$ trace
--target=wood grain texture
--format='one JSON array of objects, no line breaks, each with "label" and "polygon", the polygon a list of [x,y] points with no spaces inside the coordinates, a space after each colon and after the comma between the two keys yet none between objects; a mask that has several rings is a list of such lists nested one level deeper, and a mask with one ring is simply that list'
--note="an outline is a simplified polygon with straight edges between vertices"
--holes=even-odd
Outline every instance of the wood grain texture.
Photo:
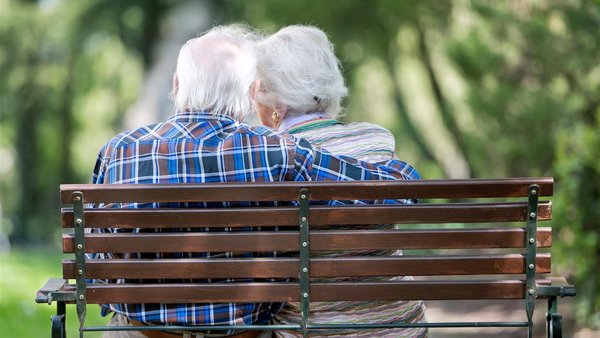
[{"label": "wood grain texture", "polygon": [[[92,304],[107,303],[196,303],[219,302],[256,302],[299,301],[299,283],[214,283],[212,284],[153,284],[87,285],[87,301]],[[456,300],[487,299],[523,299],[525,294],[525,282],[520,280],[469,281],[451,280],[453,281],[420,281],[356,283],[343,282],[331,284],[325,283],[312,283],[310,289],[310,301],[358,301],[375,300],[380,301],[403,300]],[[537,284],[549,284],[549,281],[539,280]]]},{"label": "wood grain texture", "polygon": [[[525,248],[526,230],[522,228],[486,228],[484,229],[439,229],[399,230],[369,230],[315,231],[311,232],[310,241],[312,251],[344,250],[447,249],[521,248]],[[299,235],[298,231],[256,232],[236,232],[218,233],[214,232],[168,233],[148,233],[86,234],[86,251],[90,253],[124,253],[135,252],[144,253],[161,252],[165,253],[184,252],[223,252],[244,251],[248,252],[291,251],[299,251]],[[537,230],[537,247],[551,247],[552,239],[552,230],[548,227],[542,227]],[[63,234],[63,252],[74,253],[75,247],[74,234]]]},{"label": "wood grain texture", "polygon": [[553,192],[553,178],[535,178],[444,180],[385,181],[314,182],[222,183],[188,184],[154,184],[122,185],[64,184],[60,186],[61,203],[72,203],[73,194],[76,190],[83,192],[85,203],[134,202],[181,202],[204,201],[284,201],[297,200],[300,188],[309,188],[311,200],[348,199],[417,198],[472,198],[505,197],[527,197],[529,184],[537,184],[540,188],[540,196],[551,196]]},{"label": "wood grain texture", "polygon": [[[428,224],[449,223],[514,222],[527,220],[527,204],[522,202],[511,203],[472,203],[362,206],[311,206],[310,211],[309,222],[311,226],[332,225],[394,224]],[[237,227],[264,226],[298,226],[298,209],[291,207],[258,207],[254,208],[182,209],[85,209],[85,228],[170,228],[193,227]],[[541,202],[538,206],[538,221],[551,220],[551,202]],[[61,225],[66,228],[73,227],[73,211],[64,207],[61,211]]]},{"label": "wood grain texture", "polygon": [[[390,276],[469,275],[506,274],[524,274],[526,263],[524,255],[518,254],[506,254],[502,255],[456,256],[404,256],[316,258],[310,260],[310,277],[357,277]],[[105,260],[90,260],[86,262],[86,277],[94,279],[115,279],[119,278],[140,279],[233,278],[294,278],[299,276],[299,258],[291,258],[197,259],[125,259]],[[550,253],[536,255],[537,273],[550,273]],[[75,260],[64,260],[63,265],[63,278],[68,279],[77,278]]]}]

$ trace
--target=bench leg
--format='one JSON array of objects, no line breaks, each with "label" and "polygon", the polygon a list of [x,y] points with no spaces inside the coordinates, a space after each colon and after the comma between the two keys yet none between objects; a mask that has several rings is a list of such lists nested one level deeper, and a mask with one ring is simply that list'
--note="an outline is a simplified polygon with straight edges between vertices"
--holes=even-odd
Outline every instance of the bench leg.
[{"label": "bench leg", "polygon": [[57,314],[52,316],[51,317],[52,326],[51,329],[52,338],[66,338],[66,330],[65,325],[66,315],[65,302],[57,302]]},{"label": "bench leg", "polygon": [[52,338],[64,338],[66,337],[65,330],[65,315],[54,315],[51,317],[52,325]]},{"label": "bench leg", "polygon": [[557,313],[557,301],[556,297],[550,297],[548,300],[547,325],[547,338],[562,338],[562,316]]}]

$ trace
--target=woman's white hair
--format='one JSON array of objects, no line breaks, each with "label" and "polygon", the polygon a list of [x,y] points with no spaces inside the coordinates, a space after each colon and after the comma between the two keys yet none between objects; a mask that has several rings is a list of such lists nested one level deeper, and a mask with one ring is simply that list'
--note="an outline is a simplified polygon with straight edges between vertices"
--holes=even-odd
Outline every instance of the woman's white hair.
[{"label": "woman's white hair", "polygon": [[175,110],[179,112],[186,111],[194,111],[207,112],[229,116],[240,121],[253,109],[250,93],[250,88],[256,78],[256,36],[253,31],[245,26],[238,25],[216,26],[199,37],[190,40],[181,48],[177,62],[176,77],[172,94],[172,98]]},{"label": "woman's white hair", "polygon": [[334,47],[323,31],[313,26],[294,25],[283,28],[274,34],[259,42],[258,77],[261,89],[256,93],[256,102],[275,107],[283,105],[287,108],[287,113],[294,115],[317,111],[325,113],[334,118],[338,116],[341,110],[341,101],[347,95],[347,91],[342,74],[340,63],[334,53]]}]

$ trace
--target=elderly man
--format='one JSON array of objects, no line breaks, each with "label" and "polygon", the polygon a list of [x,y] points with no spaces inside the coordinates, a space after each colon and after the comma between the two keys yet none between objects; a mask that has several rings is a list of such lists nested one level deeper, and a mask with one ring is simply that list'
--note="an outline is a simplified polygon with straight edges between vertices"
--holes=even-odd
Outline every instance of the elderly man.
[{"label": "elderly man", "polygon": [[[99,184],[158,183],[250,182],[259,181],[364,180],[406,179],[415,170],[404,162],[390,161],[382,165],[374,165],[335,157],[312,147],[307,141],[294,138],[283,138],[264,128],[254,130],[240,122],[252,109],[250,92],[256,77],[256,60],[253,35],[249,30],[235,26],[224,26],[214,28],[200,37],[190,40],[181,48],[173,81],[173,99],[176,111],[167,121],[125,132],[114,137],[101,149],[94,171],[93,182]],[[156,324],[201,325],[265,324],[280,307],[275,304],[249,304],[225,303],[221,304],[112,304],[103,306],[103,314],[115,312],[110,325],[149,325]],[[106,333],[104,337],[175,337],[161,332],[136,331]],[[203,336],[256,337],[261,333],[246,331],[229,334],[207,334]],[[245,257],[252,257],[253,253],[246,253]],[[182,332],[179,336],[190,335]]]}]

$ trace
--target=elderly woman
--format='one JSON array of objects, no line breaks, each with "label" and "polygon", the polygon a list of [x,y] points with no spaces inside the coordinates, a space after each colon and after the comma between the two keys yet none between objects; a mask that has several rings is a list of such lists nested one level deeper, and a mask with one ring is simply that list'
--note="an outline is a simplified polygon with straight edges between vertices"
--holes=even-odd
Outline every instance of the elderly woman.
[{"label": "elderly woman", "polygon": [[[334,154],[350,156],[364,161],[375,162],[388,160],[394,157],[395,142],[392,134],[382,127],[368,123],[342,123],[336,119],[341,109],[341,100],[347,93],[339,62],[334,54],[333,47],[323,31],[311,26],[288,26],[259,43],[258,81],[253,91],[258,116],[262,124],[281,133],[286,133],[306,139],[312,144],[323,148]],[[399,302],[325,302],[310,304],[311,323],[340,323],[357,322],[386,323],[399,321],[408,322],[424,321],[424,307],[422,301]],[[323,335],[327,337],[347,336],[360,337],[425,337],[428,330],[421,328],[395,328],[397,329],[349,330]],[[300,323],[300,308],[298,303],[288,303],[284,309],[274,317],[278,323]],[[401,252],[364,251],[360,255],[401,255]],[[276,337],[299,337],[299,333],[288,331],[278,331]],[[357,253],[335,252],[321,254],[339,256]],[[412,277],[397,277],[393,280],[408,280]],[[378,226],[364,226],[372,230]],[[414,179],[420,179],[416,173]]]}]

